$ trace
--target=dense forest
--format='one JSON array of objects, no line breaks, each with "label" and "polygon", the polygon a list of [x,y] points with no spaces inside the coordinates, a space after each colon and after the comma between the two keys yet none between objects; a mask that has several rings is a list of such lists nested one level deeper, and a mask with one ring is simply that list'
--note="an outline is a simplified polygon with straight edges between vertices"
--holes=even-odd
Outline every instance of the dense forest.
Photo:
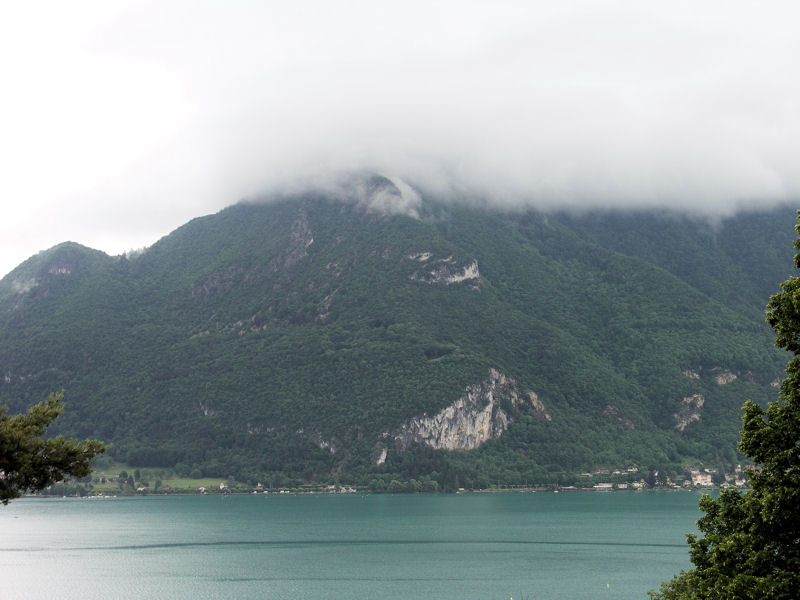
[{"label": "dense forest", "polygon": [[[410,480],[440,489],[575,481],[576,473],[602,467],[677,471],[686,463],[726,469],[742,459],[735,452],[744,400],[773,401],[786,357],[776,350],[762,310],[791,265],[794,209],[782,207],[710,221],[672,213],[607,211],[568,213],[491,209],[477,202],[444,201],[426,193],[414,210],[399,211],[403,192],[388,180],[374,176],[354,183],[351,191],[284,194],[241,203],[189,222],[140,253],[113,257],[68,241],[37,254],[0,280],[0,402],[19,412],[64,388],[67,408],[57,424],[58,432],[113,443],[108,453],[127,464],[277,483],[344,480],[380,486]],[[420,443],[400,445],[396,434],[411,418],[438,414],[495,371],[540,403],[537,411],[500,399],[508,426],[472,450],[447,450]]]}]

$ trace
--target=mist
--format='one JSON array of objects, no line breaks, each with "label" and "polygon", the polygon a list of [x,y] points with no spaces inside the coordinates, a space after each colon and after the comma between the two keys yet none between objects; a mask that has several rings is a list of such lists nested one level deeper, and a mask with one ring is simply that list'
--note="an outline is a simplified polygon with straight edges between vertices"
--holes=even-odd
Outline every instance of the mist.
[{"label": "mist", "polygon": [[[43,23],[38,11],[15,8],[2,53],[20,57],[10,75],[12,94],[0,101],[5,135],[0,156],[7,169],[2,249],[6,271],[35,251],[68,238],[115,253],[151,243],[188,219],[296,182],[343,171],[374,171],[452,200],[481,197],[488,205],[513,208],[667,208],[717,218],[740,210],[800,200],[800,79],[800,40],[794,31],[800,12],[795,3],[705,2],[434,2],[263,3],[239,1],[224,4],[181,1],[162,3],[80,3],[69,10],[49,5],[53,18]],[[401,210],[413,210],[414,196],[400,194]]]}]

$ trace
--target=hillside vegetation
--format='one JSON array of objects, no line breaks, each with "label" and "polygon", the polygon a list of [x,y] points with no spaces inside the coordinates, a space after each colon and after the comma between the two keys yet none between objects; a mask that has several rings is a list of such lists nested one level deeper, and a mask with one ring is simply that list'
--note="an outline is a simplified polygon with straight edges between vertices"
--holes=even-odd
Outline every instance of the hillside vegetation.
[{"label": "hillside vegetation", "polygon": [[[391,209],[402,193],[390,181],[376,177],[354,183],[349,193],[312,192],[241,203],[187,223],[137,256],[112,257],[73,243],[62,243],[27,260],[0,282],[0,402],[19,412],[55,391],[66,389],[67,409],[58,424],[62,433],[112,442],[111,455],[127,464],[271,482],[426,480],[442,488],[571,481],[575,473],[598,467],[676,468],[687,461],[717,467],[735,463],[741,406],[748,397],[761,404],[774,398],[784,362],[764,321],[763,306],[784,278],[791,259],[794,215],[790,207],[739,215],[714,224],[670,214],[609,212],[575,214],[506,212],[425,198],[409,215]],[[472,450],[448,450],[422,441],[435,416],[467,394],[473,389],[475,415],[488,406],[491,421],[474,421],[490,433]],[[464,436],[456,429],[448,443]]]}]

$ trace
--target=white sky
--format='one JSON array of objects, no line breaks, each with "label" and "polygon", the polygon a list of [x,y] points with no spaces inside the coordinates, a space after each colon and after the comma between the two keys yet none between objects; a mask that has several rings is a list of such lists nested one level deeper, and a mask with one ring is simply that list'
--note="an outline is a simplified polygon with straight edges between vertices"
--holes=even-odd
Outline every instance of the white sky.
[{"label": "white sky", "polygon": [[81,0],[66,2],[3,2],[0,28],[0,276],[40,250],[69,239],[114,254],[150,244],[193,217],[218,210],[281,180],[336,169],[370,168],[457,195],[465,190],[488,194],[496,203],[548,205],[669,206],[726,215],[742,206],[800,199],[800,4],[793,2],[643,0],[454,1],[195,1],[120,2]]}]

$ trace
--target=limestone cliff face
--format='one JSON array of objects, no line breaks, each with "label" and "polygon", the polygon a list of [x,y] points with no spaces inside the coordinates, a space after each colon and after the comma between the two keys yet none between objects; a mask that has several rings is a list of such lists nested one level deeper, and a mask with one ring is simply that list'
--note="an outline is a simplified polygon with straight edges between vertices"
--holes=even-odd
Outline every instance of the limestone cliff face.
[{"label": "limestone cliff face", "polygon": [[423,282],[429,284],[436,284],[449,285],[467,282],[473,289],[477,289],[481,281],[477,260],[473,260],[468,264],[458,264],[452,255],[445,258],[435,258],[431,252],[420,252],[408,255],[404,258],[421,263],[423,267],[416,271],[410,276],[410,280]]},{"label": "limestone cliff face", "polygon": [[676,422],[675,429],[679,431],[683,432],[687,426],[694,422],[699,421],[701,417],[701,413],[705,400],[704,396],[700,394],[694,394],[683,399],[679,411],[672,416]]},{"label": "limestone cliff face", "polygon": [[[710,369],[711,376],[716,383],[721,386],[729,384],[737,380],[741,376],[743,375],[752,382],[753,377],[753,373],[748,371],[743,374],[741,373],[735,373],[721,366],[717,366]],[[691,379],[697,380],[701,379],[702,367],[696,367],[696,368],[684,370],[683,375]]]},{"label": "limestone cliff face", "polygon": [[397,448],[402,451],[415,442],[428,445],[434,448],[452,450],[470,450],[478,447],[487,440],[498,437],[506,431],[513,419],[501,406],[501,403],[516,409],[526,409],[548,420],[550,417],[537,395],[529,391],[520,393],[514,380],[496,370],[492,369],[487,380],[467,387],[464,394],[453,403],[433,416],[423,415],[413,418],[404,423],[394,437]]},{"label": "limestone cliff face", "polygon": [[726,385],[738,379],[738,375],[726,369],[718,368],[714,370],[714,379],[718,385]]}]

